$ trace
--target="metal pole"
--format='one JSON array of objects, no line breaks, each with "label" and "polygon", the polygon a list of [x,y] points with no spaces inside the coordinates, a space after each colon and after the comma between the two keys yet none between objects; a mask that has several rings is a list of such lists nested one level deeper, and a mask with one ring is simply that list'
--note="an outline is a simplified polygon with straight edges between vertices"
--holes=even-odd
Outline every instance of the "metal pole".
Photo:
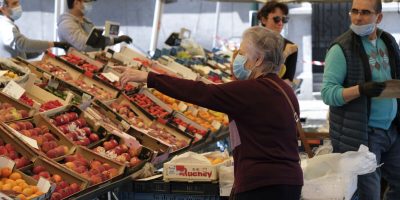
[{"label": "metal pole", "polygon": [[[57,41],[58,40],[57,27],[57,23],[58,19],[62,12],[64,12],[65,8],[65,0],[55,0],[54,13],[53,34],[53,41]],[[53,54],[54,52],[57,56],[59,52],[57,48],[53,48]]]},{"label": "metal pole", "polygon": [[154,15],[152,31],[152,35],[150,44],[150,48],[149,50],[151,55],[154,51],[155,51],[157,46],[159,34],[160,27],[161,23],[161,19],[163,10],[164,1],[162,0],[156,0],[155,10]]},{"label": "metal pole", "polygon": [[213,37],[213,43],[212,47],[215,48],[216,48],[217,43],[217,39],[219,30],[219,26],[220,14],[220,4],[219,0],[216,4],[216,14],[215,27],[215,31]]}]

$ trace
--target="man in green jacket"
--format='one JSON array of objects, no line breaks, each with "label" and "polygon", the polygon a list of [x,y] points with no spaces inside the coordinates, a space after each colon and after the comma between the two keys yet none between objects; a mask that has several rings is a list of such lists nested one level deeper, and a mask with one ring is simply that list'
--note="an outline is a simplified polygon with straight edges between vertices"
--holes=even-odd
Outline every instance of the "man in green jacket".
[{"label": "man in green jacket", "polygon": [[385,88],[385,81],[399,79],[400,71],[400,55],[399,48],[395,40],[389,33],[377,28],[383,17],[381,0],[353,0],[352,8],[349,13],[352,23],[349,31],[337,38],[327,53],[325,61],[325,69],[323,79],[323,87],[321,93],[324,102],[330,106],[330,134],[334,151],[342,153],[348,151],[357,150],[361,144],[368,146],[370,151],[375,154],[378,163],[385,163],[381,168],[372,173],[364,175],[358,177],[358,189],[360,200],[380,200],[380,186],[381,176],[389,182],[389,189],[386,194],[386,198],[390,200],[400,199],[400,137],[398,132],[399,122],[399,102],[394,98],[377,98]]}]

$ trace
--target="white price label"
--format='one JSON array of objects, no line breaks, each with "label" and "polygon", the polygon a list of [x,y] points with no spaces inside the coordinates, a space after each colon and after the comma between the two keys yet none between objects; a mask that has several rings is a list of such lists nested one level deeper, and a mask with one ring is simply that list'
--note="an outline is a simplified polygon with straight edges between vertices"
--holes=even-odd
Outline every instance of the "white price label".
[{"label": "white price label", "polygon": [[16,136],[31,146],[36,149],[40,149],[39,148],[37,141],[31,138],[24,135],[12,128],[7,125],[6,125]]},{"label": "white price label", "polygon": [[91,100],[92,97],[88,94],[84,93],[82,95],[82,102],[86,102]]},{"label": "white price label", "polygon": [[39,189],[41,192],[46,193],[49,191],[51,187],[51,183],[49,181],[42,177],[40,177],[37,185]]},{"label": "white price label", "polygon": [[5,75],[8,71],[9,70],[0,70],[0,77]]},{"label": "white price label", "polygon": [[59,85],[59,81],[55,79],[50,79],[48,85],[48,86],[52,88],[57,89]]},{"label": "white price label", "polygon": [[216,129],[218,129],[216,130],[220,129],[221,125],[221,123],[215,120],[214,120],[211,125]]},{"label": "white price label", "polygon": [[199,110],[195,108],[192,106],[191,105],[188,109],[192,114],[193,116],[197,116]]},{"label": "white price label", "polygon": [[185,103],[181,102],[178,104],[178,107],[179,111],[183,112],[187,110],[188,108],[188,107]]},{"label": "white price label", "polygon": [[185,131],[186,129],[187,128],[181,125],[178,125],[178,129],[182,130],[180,131]]},{"label": "white price label", "polygon": [[9,158],[2,156],[0,156],[0,167],[2,168],[6,168],[4,167],[8,168],[13,169],[15,165],[15,162],[14,161],[9,159]]},{"label": "white price label", "polygon": [[103,76],[111,82],[118,82],[120,79],[120,77],[119,77],[113,73],[109,72],[105,73],[102,73]]},{"label": "white price label", "polygon": [[4,93],[16,99],[20,99],[21,96],[25,93],[25,89],[23,88],[18,84],[12,80],[6,85],[7,86],[3,89],[3,93]]},{"label": "white price label", "polygon": [[130,127],[130,126],[125,120],[121,120],[121,124],[124,129],[128,130]]}]

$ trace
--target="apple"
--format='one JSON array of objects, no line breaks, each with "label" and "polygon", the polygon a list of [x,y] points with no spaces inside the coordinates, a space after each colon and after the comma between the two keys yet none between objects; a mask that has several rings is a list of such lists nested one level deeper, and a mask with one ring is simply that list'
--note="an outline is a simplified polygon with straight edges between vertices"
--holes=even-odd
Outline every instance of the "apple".
[{"label": "apple", "polygon": [[33,167],[32,173],[33,172],[35,174],[39,174],[40,172],[45,171],[45,168],[42,166],[37,166]]},{"label": "apple", "polygon": [[99,136],[96,134],[92,133],[92,135],[91,133],[89,137],[91,142],[95,142],[99,140]]}]

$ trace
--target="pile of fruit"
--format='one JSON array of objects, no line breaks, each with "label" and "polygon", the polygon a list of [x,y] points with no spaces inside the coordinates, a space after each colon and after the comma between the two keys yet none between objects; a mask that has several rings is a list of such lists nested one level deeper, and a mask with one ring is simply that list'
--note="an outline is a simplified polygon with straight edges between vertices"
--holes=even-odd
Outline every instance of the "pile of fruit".
[{"label": "pile of fruit", "polygon": [[177,138],[176,136],[168,132],[166,129],[158,127],[154,125],[149,129],[148,128],[148,133],[149,135],[158,139],[170,145],[171,145],[173,151],[175,151],[183,148],[188,146],[189,145],[187,141],[186,140]]},{"label": "pile of fruit", "polygon": [[63,106],[63,104],[57,100],[52,100],[54,101],[49,101],[42,104],[39,109],[39,112],[43,112],[49,110],[50,110]]},{"label": "pile of fruit", "polygon": [[125,104],[121,104],[114,102],[110,104],[110,107],[114,110],[112,111],[116,112],[128,121],[130,124],[140,128],[146,128],[146,124],[145,123],[142,119],[135,115],[135,113],[131,110],[129,105]]},{"label": "pile of fruit", "polygon": [[40,191],[37,186],[29,185],[23,178],[21,174],[17,172],[11,172],[13,171],[9,168],[1,168],[1,177],[0,186],[1,190],[6,191],[12,191],[16,193],[17,193],[16,197],[22,200],[23,199],[33,199],[42,195],[44,193]]},{"label": "pile of fruit", "polygon": [[135,94],[129,97],[130,101],[134,102],[139,106],[145,110],[153,116],[163,119],[165,119],[168,115],[169,113],[163,109],[163,108],[156,104],[148,97],[144,94]]},{"label": "pile of fruit", "polygon": [[20,98],[19,100],[23,103],[32,107],[34,104],[34,103],[33,99],[32,99],[25,94],[27,93],[24,93]]},{"label": "pile of fruit", "polygon": [[76,85],[81,89],[95,96],[97,99],[102,100],[109,100],[113,98],[112,94],[111,94],[103,89],[97,86],[92,84],[93,85],[88,84],[83,80],[76,80],[72,82],[72,83]]},{"label": "pile of fruit", "polygon": [[118,169],[112,167],[110,164],[106,163],[102,163],[101,161],[95,160],[90,160],[77,153],[78,154],[66,156],[64,160],[65,161],[64,165],[68,168],[76,172],[86,179],[90,181],[91,185],[95,185],[101,183],[118,175],[119,175],[119,173]]},{"label": "pile of fruit", "polygon": [[85,71],[90,72],[98,72],[100,70],[99,67],[96,66],[91,64],[79,57],[75,55],[71,54],[68,54],[60,57],[62,58],[70,63],[71,63],[77,66]]},{"label": "pile of fruit", "polygon": [[81,190],[80,186],[76,183],[72,183],[70,184],[64,180],[63,179],[59,174],[52,174],[48,171],[46,169],[44,166],[39,165],[34,167],[33,167],[32,171],[34,180],[39,180],[40,176],[56,184],[56,186],[55,190],[52,194],[51,196],[51,200],[59,200],[69,196]]},{"label": "pile of fruit", "polygon": [[15,79],[19,78],[19,75],[16,73],[12,71],[8,71],[8,72],[3,75],[3,76],[7,77],[11,79]]},{"label": "pile of fruit", "polygon": [[171,123],[177,126],[185,127],[185,131],[191,134],[192,135],[198,135],[205,136],[207,134],[207,130],[201,130],[196,128],[196,127],[185,122],[181,119],[174,117],[173,117],[171,121]]},{"label": "pile of fruit", "polygon": [[39,65],[42,69],[49,72],[53,75],[61,79],[62,80],[67,81],[72,80],[72,76],[64,69],[58,66],[54,65],[50,63],[43,63]]},{"label": "pile of fruit", "polygon": [[29,117],[29,115],[28,111],[24,110],[18,110],[12,105],[8,103],[1,103],[0,101],[0,122],[5,122],[10,121],[17,120]]},{"label": "pile of fruit", "polygon": [[100,146],[96,147],[94,150],[101,155],[105,156],[109,158],[118,162],[125,163],[129,164],[130,167],[134,167],[140,163],[140,159],[138,157],[141,151],[142,147],[136,148],[131,148],[124,144],[119,144],[116,139],[111,139],[107,141],[106,141]]},{"label": "pile of fruit", "polygon": [[91,143],[96,142],[99,140],[99,136],[95,133],[92,132],[90,128],[87,124],[85,119],[81,118],[79,118],[79,115],[75,112],[69,112],[67,113],[58,115],[54,117],[50,120],[62,133],[66,135],[66,137],[72,141],[76,144],[84,146],[88,146]]},{"label": "pile of fruit", "polygon": [[0,156],[4,156],[7,157],[15,162],[15,165],[18,169],[22,167],[27,166],[30,162],[27,158],[18,153],[11,144],[5,144],[3,140],[0,139]]},{"label": "pile of fruit", "polygon": [[9,126],[20,133],[37,141],[37,143],[41,151],[46,154],[49,158],[55,158],[66,155],[68,153],[69,149],[68,147],[64,145],[60,145],[60,143],[53,134],[49,131],[48,127],[44,125],[39,127],[35,127],[35,125],[28,121],[20,121],[18,122],[10,123]]},{"label": "pile of fruit", "polygon": [[120,81],[111,82],[111,81],[101,74],[99,74],[98,77],[99,78],[102,80],[119,89],[123,89],[122,88]]}]

